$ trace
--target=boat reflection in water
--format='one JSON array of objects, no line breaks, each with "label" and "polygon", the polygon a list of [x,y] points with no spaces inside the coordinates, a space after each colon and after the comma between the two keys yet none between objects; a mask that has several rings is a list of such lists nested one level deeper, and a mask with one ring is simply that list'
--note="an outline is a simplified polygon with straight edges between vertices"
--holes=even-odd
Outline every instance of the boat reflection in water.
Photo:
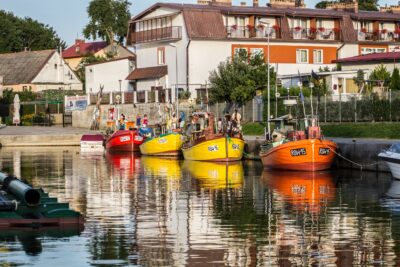
[{"label": "boat reflection in water", "polygon": [[118,153],[107,151],[106,154],[106,158],[107,162],[110,167],[112,176],[118,175],[119,176],[125,176],[130,177],[134,176],[135,172],[135,171],[138,167],[140,163],[140,156],[134,153],[130,152],[122,152]]},{"label": "boat reflection in water", "polygon": [[193,161],[185,161],[184,166],[185,170],[189,171],[192,176],[200,181],[201,187],[211,189],[238,188],[242,187],[244,175],[243,167],[242,162],[218,163],[211,162]]},{"label": "boat reflection in water", "polygon": [[262,180],[282,197],[283,197],[286,202],[292,205],[295,210],[313,213],[319,213],[323,206],[327,206],[327,201],[335,199],[335,186],[333,182],[333,175],[329,172],[292,172],[288,171],[284,172],[274,171],[264,171],[262,175]]},{"label": "boat reflection in water", "polygon": [[176,159],[172,158],[163,158],[151,156],[141,156],[141,162],[143,169],[144,175],[147,176],[159,177],[164,178],[180,180],[182,172],[181,171],[180,161]]},{"label": "boat reflection in water", "polygon": [[[75,236],[79,236],[82,231],[83,231],[83,227],[70,227],[66,228],[52,227],[46,227],[39,229],[25,228],[16,228],[2,229],[0,233],[0,241],[3,245],[0,246],[0,252],[6,252],[10,249],[11,250],[19,243],[26,254],[32,256],[36,256],[41,254],[43,250],[42,240],[45,239],[46,241],[51,240],[60,240],[67,245],[69,244],[71,238]],[[13,262],[13,259],[10,259],[10,262]]]},{"label": "boat reflection in water", "polygon": [[400,215],[400,180],[393,180],[390,187],[383,198],[381,200],[382,206],[390,210],[392,214],[396,215]]}]

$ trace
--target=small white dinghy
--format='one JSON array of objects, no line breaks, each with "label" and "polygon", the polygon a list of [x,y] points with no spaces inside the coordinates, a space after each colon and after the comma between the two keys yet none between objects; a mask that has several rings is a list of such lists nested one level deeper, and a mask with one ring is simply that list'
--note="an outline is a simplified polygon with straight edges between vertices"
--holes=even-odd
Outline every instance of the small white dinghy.
[{"label": "small white dinghy", "polygon": [[104,153],[105,149],[104,148],[104,136],[100,134],[87,134],[83,135],[80,142],[81,152],[88,153]]},{"label": "small white dinghy", "polygon": [[393,177],[397,179],[400,179],[400,143],[395,143],[388,149],[378,154],[378,157],[383,161],[385,161],[389,168],[391,172]]}]

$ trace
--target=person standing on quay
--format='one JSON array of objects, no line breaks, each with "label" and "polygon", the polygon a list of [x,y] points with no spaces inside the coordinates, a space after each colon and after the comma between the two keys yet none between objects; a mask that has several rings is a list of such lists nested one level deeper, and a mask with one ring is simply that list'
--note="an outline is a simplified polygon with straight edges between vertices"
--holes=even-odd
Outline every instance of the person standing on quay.
[{"label": "person standing on quay", "polygon": [[141,118],[139,112],[136,117],[136,126],[139,128],[141,125]]}]

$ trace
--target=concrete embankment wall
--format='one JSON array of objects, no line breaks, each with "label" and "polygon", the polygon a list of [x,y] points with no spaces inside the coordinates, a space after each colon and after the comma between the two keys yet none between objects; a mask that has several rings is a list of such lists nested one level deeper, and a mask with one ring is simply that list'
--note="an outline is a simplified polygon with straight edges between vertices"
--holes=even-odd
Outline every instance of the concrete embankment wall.
[{"label": "concrete embankment wall", "polygon": [[[372,171],[389,171],[389,170],[385,163],[379,160],[377,155],[384,149],[388,148],[392,144],[400,141],[400,140],[377,140],[359,139],[337,138],[327,138],[336,142],[339,148],[338,153],[347,159],[348,161],[338,156],[337,155],[334,167],[339,168],[345,168],[360,169],[359,165],[351,163],[348,160],[363,165],[362,169]],[[264,141],[262,138],[246,137],[245,157],[251,159],[259,159],[260,146]]]}]

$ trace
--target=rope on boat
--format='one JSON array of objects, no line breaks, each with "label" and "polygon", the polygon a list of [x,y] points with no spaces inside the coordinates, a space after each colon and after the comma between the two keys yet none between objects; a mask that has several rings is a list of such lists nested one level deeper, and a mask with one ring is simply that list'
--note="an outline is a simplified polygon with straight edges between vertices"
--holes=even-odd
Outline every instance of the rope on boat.
[{"label": "rope on boat", "polygon": [[380,162],[378,161],[376,161],[372,163],[366,164],[361,164],[353,161],[348,158],[347,158],[339,153],[338,153],[334,150],[332,148],[333,153],[340,157],[341,158],[353,164],[358,166],[362,172],[363,168],[376,165]]}]

